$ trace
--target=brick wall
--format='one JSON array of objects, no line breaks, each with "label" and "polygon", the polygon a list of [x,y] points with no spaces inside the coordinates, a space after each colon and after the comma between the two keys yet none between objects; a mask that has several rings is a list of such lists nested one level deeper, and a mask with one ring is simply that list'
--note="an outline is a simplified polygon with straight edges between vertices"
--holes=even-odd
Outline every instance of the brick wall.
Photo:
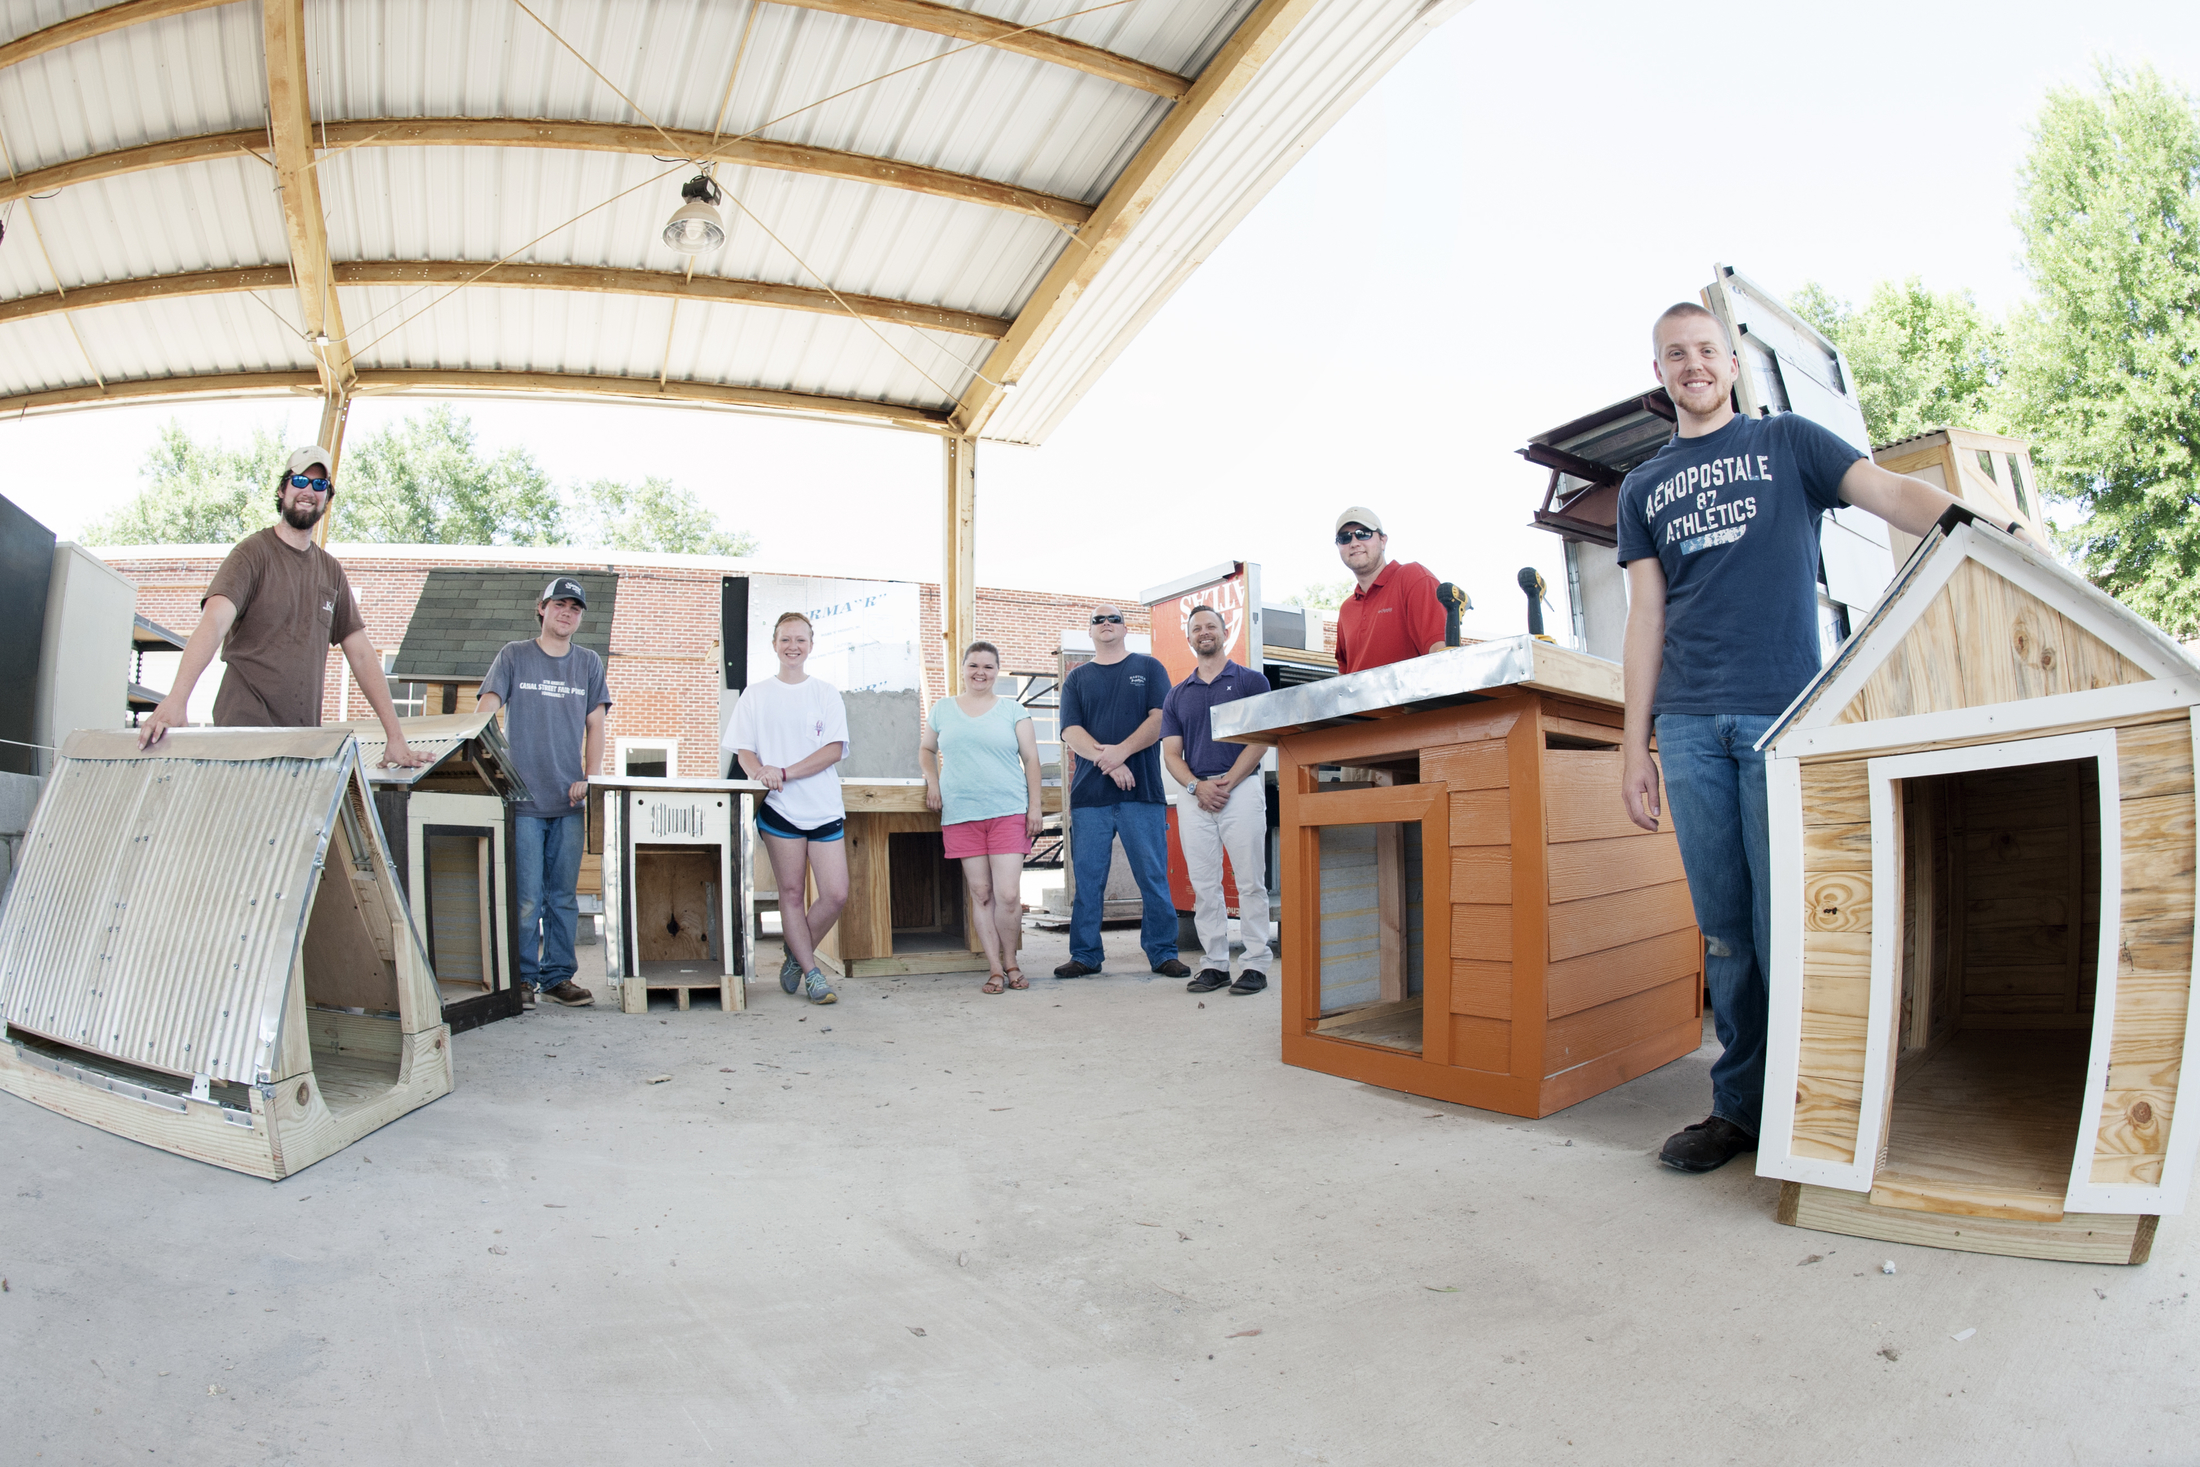
[{"label": "brick wall", "polygon": [[[620,577],[606,674],[613,701],[606,728],[606,764],[611,767],[619,736],[677,738],[680,775],[711,777],[719,773],[718,693],[722,683],[721,582],[729,567],[715,560],[689,567],[653,563],[677,557],[653,557],[651,564],[604,562]],[[515,558],[508,552],[474,560],[456,547],[448,557],[432,561],[347,552],[342,558],[372,640],[379,650],[399,647],[430,569],[489,563],[501,568],[574,569],[572,558]],[[1063,629],[1086,625],[1092,607],[1110,597],[979,588],[977,599],[979,635],[1001,646],[1006,672],[1052,672]],[[134,554],[118,550],[105,557],[110,565],[139,585],[138,612],[181,636],[197,626],[200,600],[221,560],[219,555]],[[920,613],[926,704],[951,687],[941,635],[938,584],[920,584]],[[327,720],[371,718],[371,710],[355,685],[344,700],[349,674],[341,654],[331,649],[323,702]],[[1148,631],[1145,610],[1130,598],[1111,598],[1124,610],[1130,631]]]}]

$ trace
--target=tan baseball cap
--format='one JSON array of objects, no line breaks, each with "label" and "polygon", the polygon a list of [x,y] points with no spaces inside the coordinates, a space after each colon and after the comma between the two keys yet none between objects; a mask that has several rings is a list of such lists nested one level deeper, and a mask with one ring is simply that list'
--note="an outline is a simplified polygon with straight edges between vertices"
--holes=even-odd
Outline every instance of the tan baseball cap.
[{"label": "tan baseball cap", "polygon": [[1357,523],[1379,533],[1385,533],[1381,519],[1374,511],[1364,506],[1351,506],[1339,514],[1333,530],[1341,530],[1348,524]]},{"label": "tan baseball cap", "polygon": [[332,466],[334,456],[325,448],[319,445],[312,445],[295,450],[289,457],[287,472],[293,474],[301,473],[316,463],[326,467]]}]

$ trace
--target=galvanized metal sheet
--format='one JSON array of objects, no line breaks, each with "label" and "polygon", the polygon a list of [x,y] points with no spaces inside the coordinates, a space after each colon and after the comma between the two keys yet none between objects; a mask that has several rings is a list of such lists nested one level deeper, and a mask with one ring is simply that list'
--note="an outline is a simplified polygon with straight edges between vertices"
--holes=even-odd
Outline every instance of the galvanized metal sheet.
[{"label": "galvanized metal sheet", "polygon": [[1267,744],[1283,734],[1398,712],[1424,711],[1484,699],[1495,689],[1522,685],[1543,688],[1615,707],[1621,702],[1618,665],[1523,635],[1439,652],[1216,706],[1211,715],[1213,738]]},{"label": "galvanized metal sheet", "polygon": [[0,1017],[7,1025],[146,1068],[240,1083],[270,1079],[287,991],[337,807],[356,764],[356,744],[337,730],[176,731],[156,751],[116,750],[82,736],[73,737],[49,778],[23,842],[15,881],[0,912]]}]

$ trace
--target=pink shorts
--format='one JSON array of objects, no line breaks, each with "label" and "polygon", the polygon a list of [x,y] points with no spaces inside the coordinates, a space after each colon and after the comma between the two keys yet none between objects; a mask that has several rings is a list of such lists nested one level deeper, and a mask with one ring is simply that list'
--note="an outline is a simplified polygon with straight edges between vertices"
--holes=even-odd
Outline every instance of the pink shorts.
[{"label": "pink shorts", "polygon": [[955,859],[1001,854],[1028,854],[1031,848],[1026,815],[1017,814],[997,818],[944,825],[941,831],[946,858]]}]

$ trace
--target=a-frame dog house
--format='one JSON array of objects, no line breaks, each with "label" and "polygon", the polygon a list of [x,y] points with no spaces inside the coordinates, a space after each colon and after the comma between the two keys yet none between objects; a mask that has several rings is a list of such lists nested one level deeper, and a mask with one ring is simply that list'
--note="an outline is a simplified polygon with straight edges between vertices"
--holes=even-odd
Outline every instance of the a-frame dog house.
[{"label": "a-frame dog house", "polygon": [[2195,748],[2200,666],[2153,627],[2039,551],[1956,509],[1924,541],[1861,629],[1767,736],[1773,891],[1770,1047],[1759,1173],[1784,1180],[1781,1221],[1837,1232],[1978,1251],[2102,1262],[2143,1262],[2159,1215],[2181,1211],[2200,1137],[2200,1118],[2178,1107],[2183,1058],[2194,1047]]},{"label": "a-frame dog house", "polygon": [[20,866],[0,917],[0,1089],[128,1138],[273,1180],[297,1171],[451,1089],[449,1039],[432,970],[411,924],[351,733],[341,729],[175,730],[152,752],[138,750],[135,731],[78,731],[66,741],[24,838]]}]

